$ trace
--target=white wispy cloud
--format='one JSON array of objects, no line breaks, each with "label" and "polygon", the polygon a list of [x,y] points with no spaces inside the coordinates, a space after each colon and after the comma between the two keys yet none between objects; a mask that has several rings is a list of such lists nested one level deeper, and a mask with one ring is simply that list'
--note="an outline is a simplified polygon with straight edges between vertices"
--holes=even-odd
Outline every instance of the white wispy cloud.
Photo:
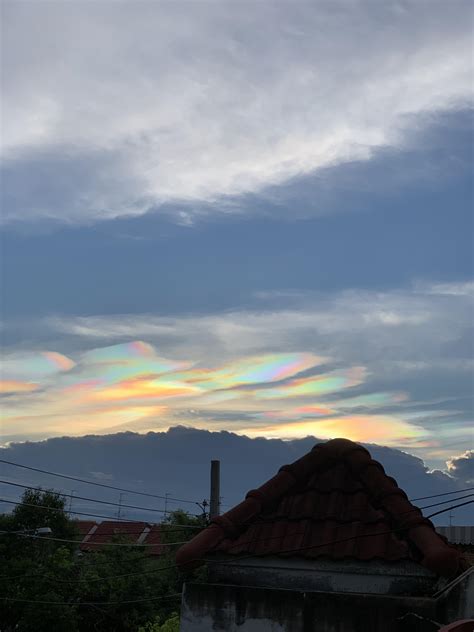
[{"label": "white wispy cloud", "polygon": [[[468,348],[458,341],[468,340],[472,325],[473,297],[468,284],[453,283],[440,285],[432,284],[388,291],[349,290],[320,293],[288,293],[284,307],[272,307],[272,293],[262,293],[260,309],[230,311],[221,313],[167,317],[152,314],[74,317],[58,316],[48,319],[46,325],[57,335],[78,337],[88,341],[116,341],[139,338],[152,341],[165,353],[174,357],[230,357],[245,353],[280,351],[309,350],[342,360],[376,364],[385,370],[391,366],[397,371],[444,366],[467,370],[473,367]],[[463,286],[467,291],[458,291]]]},{"label": "white wispy cloud", "polygon": [[178,221],[190,223],[199,203],[211,203],[213,212],[236,210],[228,201],[233,196],[256,192],[289,179],[349,161],[370,159],[378,147],[400,147],[420,115],[466,106],[471,92],[471,38],[469,2],[427,3],[412,1],[385,3],[356,1],[288,4],[264,2],[252,3],[110,3],[4,2],[4,64],[7,69],[3,85],[4,148],[9,189],[5,219],[53,218],[74,223],[141,213],[169,202],[186,204],[177,214]]}]

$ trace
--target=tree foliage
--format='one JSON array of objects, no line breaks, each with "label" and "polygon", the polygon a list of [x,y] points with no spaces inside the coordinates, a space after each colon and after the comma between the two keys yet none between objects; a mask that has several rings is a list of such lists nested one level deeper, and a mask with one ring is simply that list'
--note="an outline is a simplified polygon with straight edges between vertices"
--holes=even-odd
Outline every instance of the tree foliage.
[{"label": "tree foliage", "polygon": [[[144,549],[134,546],[106,546],[97,551],[82,553],[77,544],[49,540],[48,537],[79,540],[74,521],[68,519],[65,509],[65,499],[56,493],[46,490],[28,491],[24,495],[21,503],[10,515],[0,515],[0,531],[7,532],[0,535],[0,596],[7,598],[0,601],[0,632],[176,632],[179,628],[180,595],[184,578],[178,572],[174,564],[174,556],[179,545],[163,547],[163,553],[156,559],[151,558]],[[199,529],[178,529],[179,526],[205,527],[205,520],[177,510],[168,516],[162,527],[162,541],[173,545],[193,537]],[[52,533],[46,537],[26,537],[48,526]],[[125,545],[129,542],[118,537],[114,541]],[[171,593],[178,597],[168,598]]]}]

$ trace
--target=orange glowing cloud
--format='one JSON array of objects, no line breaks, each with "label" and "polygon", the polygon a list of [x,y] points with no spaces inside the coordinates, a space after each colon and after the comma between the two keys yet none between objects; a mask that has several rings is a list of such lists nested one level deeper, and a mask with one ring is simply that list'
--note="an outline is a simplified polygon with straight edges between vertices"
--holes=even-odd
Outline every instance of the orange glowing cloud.
[{"label": "orange glowing cloud", "polygon": [[183,382],[144,378],[138,378],[136,379],[126,380],[110,386],[105,387],[90,394],[90,399],[96,401],[114,401],[137,400],[159,399],[195,395],[201,392],[198,387]]},{"label": "orange glowing cloud", "polygon": [[56,352],[45,351],[42,355],[50,362],[52,366],[61,371],[68,371],[75,366],[75,362],[66,356]]},{"label": "orange glowing cloud", "polygon": [[30,382],[26,382],[18,380],[2,380],[0,383],[0,393],[4,394],[23,393],[36,391],[39,387],[39,385],[35,383]]},{"label": "orange glowing cloud", "polygon": [[370,442],[381,443],[385,445],[398,445],[411,444],[427,435],[423,428],[408,423],[393,416],[383,415],[366,415],[364,416],[353,416],[332,418],[319,421],[308,421],[254,428],[243,429],[242,433],[251,436],[264,436],[270,438],[302,438],[309,435],[313,435],[325,439],[337,437],[344,437],[357,442]]}]

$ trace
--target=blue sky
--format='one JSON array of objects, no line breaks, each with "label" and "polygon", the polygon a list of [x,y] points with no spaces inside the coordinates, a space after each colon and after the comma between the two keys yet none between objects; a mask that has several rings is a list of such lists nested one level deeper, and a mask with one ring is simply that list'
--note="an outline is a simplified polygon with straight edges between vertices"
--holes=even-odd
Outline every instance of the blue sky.
[{"label": "blue sky", "polygon": [[470,3],[458,0],[455,11],[441,2],[368,2],[300,4],[293,12],[284,4],[199,3],[194,5],[133,3],[107,4],[4,2],[3,9],[9,29],[5,45],[2,273],[5,421],[3,442],[96,432],[163,430],[178,423],[272,437],[340,436],[403,448],[436,467],[472,448],[473,308],[472,56]]}]

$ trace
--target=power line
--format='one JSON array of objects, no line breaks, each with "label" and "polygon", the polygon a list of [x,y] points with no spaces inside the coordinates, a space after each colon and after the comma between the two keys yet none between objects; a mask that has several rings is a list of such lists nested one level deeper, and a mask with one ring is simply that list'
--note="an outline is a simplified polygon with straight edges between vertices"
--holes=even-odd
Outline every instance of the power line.
[{"label": "power line", "polygon": [[[116,522],[132,523],[141,522],[147,522],[145,521],[135,520],[131,520],[123,518],[118,518],[115,516],[108,516],[97,514],[93,514],[88,512],[70,511],[70,514],[80,515],[97,518],[104,518],[111,521]],[[0,503],[3,502],[19,506],[26,506],[34,508],[43,509],[51,511],[57,511],[61,512],[65,511],[62,509],[22,502],[18,501],[14,501],[0,498]],[[182,528],[199,528],[189,525],[181,525]]]},{"label": "power line", "polygon": [[[122,503],[117,503],[112,501],[108,501],[75,495],[64,493],[61,491],[54,493],[59,493],[61,496],[75,498],[73,499],[83,500],[96,503],[109,505],[116,506],[120,508],[129,508],[146,511],[161,513],[165,514],[168,513],[164,509],[150,508],[139,506],[130,505]],[[35,487],[21,484],[3,480],[0,480],[0,484],[4,484],[19,487],[26,489],[40,491],[47,491],[40,487]]]},{"label": "power line", "polygon": [[169,599],[177,598],[182,596],[181,593],[173,593],[163,596],[137,599],[133,600],[90,602],[71,602],[49,601],[35,600],[21,599],[4,596],[0,596],[0,600],[8,601],[49,605],[79,606],[84,605],[94,606],[107,605],[113,605],[130,604]]},{"label": "power line", "polygon": [[[170,501],[187,503],[192,504],[196,504],[196,502],[188,499],[182,499],[173,497],[166,495],[160,495],[123,488],[76,477],[69,475],[58,473],[13,462],[4,459],[0,459],[0,463],[3,463],[17,467],[41,473],[83,483],[133,494],[156,498]],[[411,501],[422,500],[427,499],[474,490],[474,487],[470,487],[462,489],[428,496],[413,498],[408,499]]]},{"label": "power line", "polygon": [[[84,541],[84,538],[90,534],[85,534],[83,540],[75,539],[59,538],[34,534],[30,534],[4,531],[0,531],[0,535],[5,535],[10,534],[33,539],[62,542],[67,543],[74,543],[80,545],[109,546],[139,546],[171,546],[181,544],[185,544],[187,541],[169,543],[160,543],[150,544],[94,542],[90,540]],[[163,533],[168,533],[178,531],[182,528],[186,528],[205,529],[204,524],[202,527],[185,525],[181,527],[173,527],[169,529],[164,524]],[[442,501],[438,503],[434,503],[423,507],[416,507],[400,514],[401,515],[415,511],[425,509],[444,504],[452,501]],[[145,533],[146,526],[141,531],[128,531],[114,534],[118,536],[141,535]],[[457,501],[474,496],[474,493],[451,500]],[[262,520],[255,524],[271,524],[275,521]],[[38,506],[38,508],[48,508],[45,506]]]},{"label": "power line", "polygon": [[460,507],[470,504],[474,502],[474,500],[471,500],[460,504],[451,506],[442,510],[435,512],[426,517],[430,518],[445,512]]},{"label": "power line", "polygon": [[[105,542],[96,542],[89,540],[78,540],[31,534],[16,533],[5,531],[0,531],[0,535],[12,534],[21,537],[40,540],[53,541],[67,543],[73,543],[78,545],[95,546],[105,547],[110,546],[128,547],[135,546],[139,548],[144,547],[168,547],[185,544],[189,541],[181,541],[169,543],[159,543],[149,544]],[[443,504],[450,501],[441,501],[443,502],[433,504],[420,508],[416,507],[401,514],[402,515],[421,509],[424,509]],[[144,530],[137,532],[124,532],[121,534],[114,534],[118,536],[139,535],[144,534]],[[473,496],[474,494],[470,494],[465,496],[454,499],[455,501],[464,499]],[[273,523],[273,521],[258,521],[258,525]]]},{"label": "power line", "polygon": [[[405,526],[382,532],[365,534],[360,534],[353,536],[351,536],[330,542],[316,544],[304,547],[300,547],[278,551],[279,554],[295,553],[316,548],[319,548],[358,539],[364,537],[374,537],[382,535],[387,535],[396,533],[407,530]],[[425,518],[429,518],[428,519],[434,516],[474,502],[474,499],[461,504],[452,506],[431,514]],[[250,554],[245,556],[240,556],[238,560],[254,558],[257,554]],[[216,560],[201,560],[198,559],[189,561],[189,563],[201,561],[212,562],[216,563]],[[232,560],[224,560],[223,562],[217,561],[220,564],[232,564]],[[249,542],[239,543],[239,545],[252,543],[251,539]],[[283,536],[275,536],[279,538]]]},{"label": "power line", "polygon": [[454,491],[437,494],[422,497],[412,498],[408,499],[411,501],[423,500],[438,497],[460,493],[467,491],[471,491],[474,490],[474,487],[469,487],[467,488],[466,488]]},{"label": "power line", "polygon": [[[14,501],[4,499],[0,499],[0,502],[4,502],[12,504],[47,510],[60,512],[64,510],[61,509],[46,506]],[[133,521],[113,516],[105,516],[101,515],[75,511],[69,511],[70,514],[84,515],[94,517],[105,518],[109,520],[129,523],[134,522],[141,522],[139,521]],[[422,507],[415,507],[407,512],[408,513],[418,510],[422,510],[428,508],[441,505],[450,502],[464,499],[473,495],[472,493],[455,499],[451,499],[432,504]],[[91,499],[75,496],[83,500],[89,500],[100,503],[118,505],[118,503],[109,503],[95,499]],[[31,487],[0,480],[0,482],[30,489],[39,489]],[[203,527],[188,525],[180,525],[179,529],[184,528],[182,529],[189,528],[200,529]],[[259,524],[263,524],[269,521],[260,521]],[[50,538],[42,537],[42,539],[52,539]],[[127,505],[123,505],[121,506],[134,507]],[[178,527],[172,527],[178,530]],[[130,536],[133,532],[129,532]]]},{"label": "power line", "polygon": [[[296,553],[307,550],[329,546],[361,538],[393,534],[405,531],[408,528],[404,526],[389,530],[372,533],[360,534],[322,543],[314,544],[308,546],[279,550],[278,554]],[[121,578],[139,576],[156,573],[174,568],[179,569],[177,564],[170,565],[146,571],[116,575],[102,578],[71,580],[64,580],[50,577],[46,575],[29,575],[23,576],[24,579],[38,578],[42,578],[59,583],[69,583],[74,584],[86,581],[92,582],[99,581],[107,581]],[[236,558],[230,558],[227,560],[220,560],[204,558],[197,558],[189,561],[189,565],[194,562],[205,562],[216,563],[224,565],[232,565],[236,563]],[[281,535],[264,538],[259,538],[237,543],[233,546],[239,546],[285,537]],[[430,518],[450,510],[473,503],[474,499],[466,502],[446,508],[431,514],[426,518]],[[238,561],[260,557],[260,554],[249,554],[247,555],[238,557]],[[4,579],[15,579],[5,577]],[[300,534],[304,534],[303,530]]]},{"label": "power line", "polygon": [[420,509],[420,510],[432,507],[437,506],[448,503],[449,502],[453,502],[474,496],[474,493],[473,493],[462,496],[461,496],[457,498],[452,498],[448,500],[442,501],[438,503],[432,503],[432,504],[421,507],[415,507],[415,509]]},{"label": "power line", "polygon": [[[171,546],[179,544],[186,544],[188,540],[179,542],[169,543],[155,543],[151,544],[107,542],[96,542],[88,540],[85,542],[82,540],[78,540],[63,538],[59,538],[39,535],[29,534],[13,533],[14,536],[35,539],[68,543],[73,543],[82,546],[82,545],[89,546],[100,546],[105,547],[109,546],[136,547],[140,548],[144,547]],[[127,533],[123,533],[121,534],[114,534],[118,536],[122,535],[123,536],[130,535]],[[10,532],[0,532],[0,534],[4,535]]]},{"label": "power line", "polygon": [[131,494],[136,494],[144,496],[156,498],[170,501],[196,504],[196,501],[186,499],[182,499],[169,496],[154,494],[123,488],[85,479],[64,474],[54,472],[17,463],[2,459],[0,459],[0,463],[3,463],[17,467],[45,474],[92,485],[124,492]]}]

